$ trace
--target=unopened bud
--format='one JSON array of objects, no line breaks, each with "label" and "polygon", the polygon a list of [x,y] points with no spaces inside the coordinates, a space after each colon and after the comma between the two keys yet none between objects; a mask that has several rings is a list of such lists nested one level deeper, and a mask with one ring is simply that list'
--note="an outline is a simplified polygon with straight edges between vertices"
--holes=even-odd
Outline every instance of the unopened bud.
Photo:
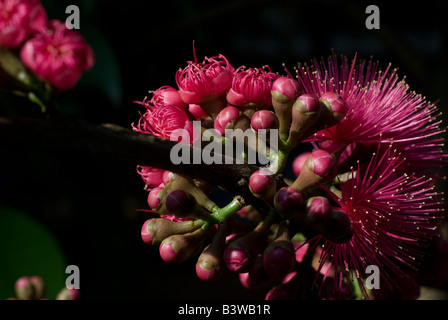
[{"label": "unopened bud", "polygon": [[229,270],[236,272],[244,273],[249,271],[258,255],[265,248],[269,231],[272,224],[273,223],[271,219],[267,218],[263,222],[259,223],[254,230],[230,243],[224,252],[224,260]]},{"label": "unopened bud", "polygon": [[221,111],[214,122],[214,129],[220,133],[221,135],[225,135],[225,130],[228,129],[233,129],[235,124],[240,117],[240,110],[237,108],[233,106],[228,106],[222,110]]},{"label": "unopened bud", "polygon": [[159,250],[160,255],[163,260],[168,263],[178,263],[182,262],[186,260],[196,253],[199,248],[202,247],[204,241],[207,234],[204,229],[201,228],[193,232],[181,235],[173,235],[168,237],[164,239],[160,245]]},{"label": "unopened bud", "polygon": [[300,215],[303,211],[303,197],[301,193],[297,189],[290,187],[284,187],[279,190],[275,196],[274,201],[274,206],[280,213],[290,215]]},{"label": "unopened bud", "polygon": [[212,281],[218,278],[222,272],[224,268],[224,264],[223,253],[225,248],[226,240],[226,225],[221,224],[218,229],[217,233],[210,244],[202,253],[199,257],[196,266],[196,273],[201,280],[206,281]]},{"label": "unopened bud", "polygon": [[319,118],[321,111],[321,107],[318,99],[315,95],[309,94],[304,94],[299,96],[292,107],[292,120],[288,139],[287,144],[293,147],[297,145],[303,138],[307,138],[310,134],[308,130],[317,120]]},{"label": "unopened bud", "polygon": [[259,170],[251,174],[249,181],[249,187],[252,193],[257,197],[265,200],[270,202],[275,194],[276,188],[276,184],[274,176],[270,174],[264,170]]},{"label": "unopened bud", "polygon": [[251,121],[251,126],[254,131],[257,132],[264,129],[266,130],[273,129],[277,129],[279,125],[279,122],[277,118],[276,114],[271,111],[267,110],[259,110],[252,116]]},{"label": "unopened bud", "polygon": [[141,236],[143,241],[147,244],[154,245],[158,245],[167,237],[176,234],[183,234],[191,232],[201,227],[204,223],[204,221],[200,220],[178,222],[169,220],[162,218],[154,218],[146,221],[143,225],[141,231]]},{"label": "unopened bud", "polygon": [[307,204],[307,216],[311,223],[325,223],[331,218],[332,210],[332,206],[330,202],[326,197],[317,196],[308,199]]},{"label": "unopened bud", "polygon": [[292,167],[292,169],[295,175],[298,176],[299,176],[301,170],[304,164],[308,158],[311,154],[311,152],[304,152],[296,157],[293,162]]},{"label": "unopened bud", "polygon": [[332,154],[331,154],[326,151],[318,149],[318,150],[312,152],[306,161],[301,170],[300,174],[293,183],[292,187],[298,190],[303,191],[311,187],[313,187],[330,180],[336,175],[336,161]]}]

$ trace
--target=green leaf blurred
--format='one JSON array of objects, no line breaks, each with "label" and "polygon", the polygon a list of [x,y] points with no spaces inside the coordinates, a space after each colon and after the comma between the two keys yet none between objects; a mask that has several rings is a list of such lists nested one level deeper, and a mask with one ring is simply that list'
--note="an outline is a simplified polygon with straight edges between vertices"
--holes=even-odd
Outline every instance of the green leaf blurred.
[{"label": "green leaf blurred", "polygon": [[0,206],[0,299],[5,299],[15,296],[14,289],[15,280],[23,276],[31,276],[36,275],[42,277],[46,284],[47,288],[46,298],[54,299],[59,291],[65,286],[65,280],[67,276],[65,272],[67,265],[65,257],[62,250],[53,234],[43,224],[24,213],[15,209],[6,207]]}]

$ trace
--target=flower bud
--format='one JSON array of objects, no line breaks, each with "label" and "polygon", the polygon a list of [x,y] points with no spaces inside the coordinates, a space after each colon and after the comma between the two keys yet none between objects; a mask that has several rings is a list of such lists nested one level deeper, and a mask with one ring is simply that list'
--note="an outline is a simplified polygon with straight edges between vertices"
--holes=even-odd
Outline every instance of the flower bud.
[{"label": "flower bud", "polygon": [[274,205],[278,212],[283,214],[292,215],[296,215],[294,216],[300,215],[303,211],[303,197],[301,193],[297,190],[291,187],[282,187],[277,193],[274,199]]},{"label": "flower bud", "polygon": [[25,277],[20,278],[16,281],[15,286],[16,297],[20,300],[34,300],[36,297],[36,291],[34,286],[30,280],[30,277]]},{"label": "flower bud", "polygon": [[81,298],[81,294],[79,289],[73,288],[72,289],[68,288],[63,288],[57,295],[55,299],[56,300],[80,300]]},{"label": "flower bud", "polygon": [[268,173],[264,170],[259,170],[251,174],[249,181],[249,187],[252,193],[257,197],[265,200],[271,202],[275,194],[276,190],[276,184],[275,179],[273,175]]},{"label": "flower bud", "polygon": [[268,110],[259,110],[252,116],[251,121],[251,126],[254,131],[257,132],[263,129],[267,131],[270,129],[277,129],[279,124],[278,120],[275,114],[275,113],[272,112]]},{"label": "flower bud", "polygon": [[300,174],[293,183],[292,187],[298,190],[303,191],[311,187],[317,186],[323,182],[331,180],[336,174],[336,161],[332,155],[326,151],[318,149],[319,150],[313,151],[306,161],[301,170]]},{"label": "flower bud", "polygon": [[267,218],[263,222],[259,223],[254,230],[230,243],[224,251],[224,260],[229,270],[236,272],[244,273],[249,271],[258,255],[265,248],[269,231],[272,224],[273,223],[271,219]]},{"label": "flower bud", "polygon": [[217,206],[195,183],[191,177],[171,172],[170,171],[169,175],[164,177],[164,181],[166,185],[165,188],[166,192],[168,193],[172,191],[181,189],[182,190],[188,191],[188,193],[192,195],[200,206],[204,207],[207,211],[212,212]]},{"label": "flower bud", "polygon": [[165,197],[165,193],[164,189],[160,187],[155,187],[157,188],[153,188],[148,194],[148,196],[147,201],[150,208],[156,212],[157,212],[157,209],[161,207],[160,206]]},{"label": "flower bud", "polygon": [[295,175],[298,176],[299,176],[301,170],[304,164],[308,158],[311,154],[311,152],[304,152],[296,157],[293,162],[292,167],[292,169]]},{"label": "flower bud", "polygon": [[159,252],[161,257],[165,262],[170,263],[178,263],[182,262],[186,260],[196,253],[198,249],[202,247],[203,243],[207,234],[204,229],[201,228],[193,232],[181,235],[173,235],[166,238],[162,242],[159,247]]},{"label": "flower bud", "polygon": [[292,120],[288,137],[287,144],[293,147],[297,145],[303,138],[307,138],[309,134],[307,130],[317,121],[321,112],[321,107],[319,101],[317,97],[311,94],[304,94],[299,96],[295,102],[292,107]]},{"label": "flower bud", "polygon": [[218,132],[223,136],[225,135],[225,130],[228,129],[233,129],[234,126],[237,121],[240,117],[240,113],[239,109],[233,106],[227,106],[227,107],[220,111],[214,122],[214,129]]},{"label": "flower bud", "polygon": [[170,192],[166,198],[165,203],[167,210],[174,215],[179,218],[195,218],[199,219],[208,220],[210,216],[203,208],[199,206],[194,196],[184,190],[181,189]]},{"label": "flower bud", "polygon": [[326,239],[335,243],[340,244],[350,241],[352,237],[354,232],[352,222],[347,213],[341,210],[333,210],[329,220],[324,224],[322,226],[318,226],[318,229]]},{"label": "flower bud", "polygon": [[340,94],[333,92],[327,92],[323,94],[322,94],[319,101],[323,102],[328,109],[331,113],[335,121],[334,123],[328,123],[327,126],[329,127],[335,124],[341,120],[346,114],[348,110],[348,106],[347,104]]},{"label": "flower bud", "polygon": [[264,268],[268,274],[273,275],[278,275],[285,274],[290,272],[294,269],[296,262],[294,247],[290,240],[289,233],[288,229],[285,223],[281,223],[277,234],[275,239],[270,243],[264,251],[263,256],[263,264]]},{"label": "flower bud", "polygon": [[287,77],[281,77],[274,81],[271,92],[272,98],[272,104],[278,119],[279,119],[279,134],[280,138],[286,140],[288,137],[288,133],[292,115],[291,114],[292,106],[299,95],[303,93],[302,87],[298,81],[294,79]]},{"label": "flower bud", "polygon": [[29,278],[29,279],[34,288],[35,294],[35,299],[42,299],[45,297],[46,289],[46,285],[42,278],[38,276],[33,276]]},{"label": "flower bud", "polygon": [[308,199],[306,207],[307,207],[307,216],[308,220],[312,223],[325,223],[331,218],[332,210],[332,206],[330,202],[326,197],[317,196]]},{"label": "flower bud", "polygon": [[225,248],[226,242],[226,227],[224,224],[220,224],[217,234],[213,237],[212,241],[209,246],[205,249],[199,257],[196,266],[196,273],[199,278],[204,281],[212,281],[218,278],[222,272],[224,268],[224,264],[223,253]]},{"label": "flower bud", "polygon": [[201,220],[187,221],[178,222],[176,221],[172,221],[162,218],[154,218],[146,221],[143,225],[141,231],[141,236],[143,241],[147,244],[154,245],[158,245],[167,237],[176,234],[183,234],[191,232],[201,227],[205,222]]}]

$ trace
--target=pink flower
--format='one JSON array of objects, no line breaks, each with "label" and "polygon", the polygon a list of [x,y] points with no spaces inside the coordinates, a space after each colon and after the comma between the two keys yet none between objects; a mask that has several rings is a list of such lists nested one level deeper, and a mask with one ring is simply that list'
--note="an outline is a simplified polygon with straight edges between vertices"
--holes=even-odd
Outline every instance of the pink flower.
[{"label": "pink flower", "polygon": [[31,69],[34,73],[55,87],[62,90],[67,90],[73,87],[78,81],[84,72],[90,69],[94,63],[94,55],[92,50],[83,37],[77,32],[66,28],[65,23],[55,20],[53,20],[48,23],[47,29],[43,29],[37,34],[25,43],[21,51],[21,58],[25,65]]},{"label": "pink flower", "polygon": [[154,106],[158,107],[162,107],[167,105],[171,105],[183,110],[189,107],[182,99],[179,92],[174,88],[170,86],[163,86],[158,89],[154,91],[150,91],[153,95],[151,102]]},{"label": "pink flower", "polygon": [[241,66],[235,71],[231,88],[227,94],[227,101],[231,104],[240,107],[246,107],[262,109],[267,109],[272,105],[271,90],[274,82],[278,77],[277,75],[271,72],[269,66],[266,66],[262,68],[250,68],[246,70],[246,66]]},{"label": "pink flower", "polygon": [[401,157],[389,147],[383,154],[374,154],[366,168],[358,164],[358,175],[342,185],[342,198],[334,196],[342,210],[346,212],[352,222],[353,232],[352,238],[344,243],[336,243],[318,236],[316,241],[323,240],[322,252],[320,258],[320,268],[327,263],[331,266],[331,270],[334,274],[334,285],[356,277],[359,284],[365,295],[363,275],[369,265],[378,266],[381,278],[381,287],[390,288],[397,293],[403,293],[406,289],[400,279],[404,279],[408,277],[406,270],[410,271],[415,269],[422,260],[428,244],[439,235],[438,227],[443,217],[443,203],[439,198],[439,194],[434,191],[432,178],[418,178],[408,175],[402,171],[402,162]]},{"label": "pink flower", "polygon": [[299,66],[299,76],[303,85],[305,92],[314,94],[320,97],[329,92],[335,92],[340,94],[347,104],[348,110],[345,115],[339,123],[327,129],[318,132],[310,139],[322,142],[321,149],[326,144],[334,146],[343,146],[353,142],[374,147],[379,143],[386,147],[392,140],[413,167],[429,168],[443,165],[448,156],[441,148],[443,144],[442,134],[446,131],[441,126],[440,114],[435,105],[426,101],[421,95],[409,91],[409,87],[404,79],[399,80],[396,70],[391,70],[390,64],[383,72],[373,60],[356,62],[356,56],[350,66],[346,57],[342,57],[340,66],[335,53],[328,58],[327,62],[314,59],[311,66]]},{"label": "pink flower", "polygon": [[212,100],[221,95],[225,94],[231,86],[234,69],[223,55],[219,55],[211,58],[206,57],[202,63],[188,61],[188,66],[183,69],[178,70],[175,77],[178,88],[183,101],[187,104],[198,104]]},{"label": "pink flower", "polygon": [[135,102],[146,107],[146,112],[141,116],[137,125],[132,127],[134,130],[146,134],[151,134],[160,138],[192,144],[198,136],[198,134],[195,129],[186,112],[172,105],[167,105],[163,107],[156,107],[147,102],[146,99],[142,102]]},{"label": "pink flower", "polygon": [[160,186],[163,182],[163,176],[166,170],[155,168],[148,166],[142,166],[138,165],[137,168],[137,172],[141,177],[147,187],[154,188]]},{"label": "pink flower", "polygon": [[21,45],[31,33],[46,25],[47,21],[47,15],[39,0],[0,0],[0,45],[9,48],[15,48]]}]

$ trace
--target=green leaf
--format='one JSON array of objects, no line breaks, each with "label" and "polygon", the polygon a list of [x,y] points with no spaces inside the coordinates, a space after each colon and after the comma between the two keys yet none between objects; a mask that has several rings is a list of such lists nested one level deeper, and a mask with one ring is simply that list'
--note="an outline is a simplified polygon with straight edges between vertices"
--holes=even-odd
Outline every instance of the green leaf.
[{"label": "green leaf", "polygon": [[15,209],[0,206],[0,299],[6,299],[10,297],[15,297],[14,286],[16,280],[23,276],[39,276],[45,281],[47,289],[45,298],[54,299],[59,291],[65,286],[65,280],[67,276],[65,272],[67,265],[63,252],[53,234],[43,224],[24,213]]}]

